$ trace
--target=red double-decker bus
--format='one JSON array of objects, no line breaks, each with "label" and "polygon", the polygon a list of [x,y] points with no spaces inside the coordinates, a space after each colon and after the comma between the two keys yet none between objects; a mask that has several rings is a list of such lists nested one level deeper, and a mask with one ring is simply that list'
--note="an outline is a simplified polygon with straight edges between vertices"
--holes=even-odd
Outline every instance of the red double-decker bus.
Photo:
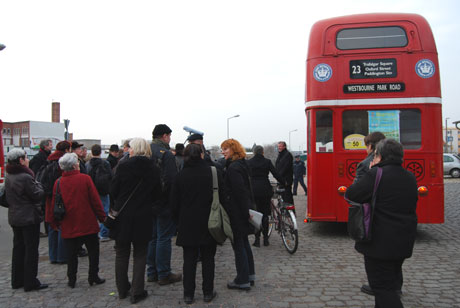
[{"label": "red double-decker bus", "polygon": [[310,35],[307,62],[306,102],[308,167],[307,178],[308,188],[307,221],[327,221],[346,222],[348,214],[348,206],[343,197],[343,189],[351,185],[354,178],[357,164],[367,156],[363,138],[373,131],[380,131],[388,137],[398,140],[404,147],[404,167],[415,174],[420,194],[417,209],[418,218],[420,223],[444,223],[444,197],[442,151],[442,117],[439,69],[436,46],[429,24],[423,17],[413,14],[363,14],[321,20],[313,25]]},{"label": "red double-decker bus", "polygon": [[5,168],[4,160],[3,141],[2,135],[3,133],[3,123],[0,119],[0,183],[3,183],[4,179],[4,166]]}]

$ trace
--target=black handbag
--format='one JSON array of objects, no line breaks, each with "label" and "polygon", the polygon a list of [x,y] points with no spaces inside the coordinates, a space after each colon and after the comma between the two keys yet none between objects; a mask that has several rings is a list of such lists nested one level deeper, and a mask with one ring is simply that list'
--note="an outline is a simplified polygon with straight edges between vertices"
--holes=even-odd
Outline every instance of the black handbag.
[{"label": "black handbag", "polygon": [[118,216],[123,210],[137,189],[140,185],[143,180],[142,178],[137,185],[131,193],[128,198],[124,203],[122,207],[117,211],[113,209],[110,209],[105,221],[103,223],[106,228],[110,230],[115,228],[117,224],[117,218]]},{"label": "black handbag", "polygon": [[53,213],[54,219],[57,221],[61,221],[64,219],[66,212],[65,207],[60,190],[60,182],[61,176],[57,181],[56,189],[54,206]]},{"label": "black handbag", "polygon": [[8,208],[9,206],[6,199],[6,188],[4,183],[3,182],[0,186],[0,205],[4,207]]}]

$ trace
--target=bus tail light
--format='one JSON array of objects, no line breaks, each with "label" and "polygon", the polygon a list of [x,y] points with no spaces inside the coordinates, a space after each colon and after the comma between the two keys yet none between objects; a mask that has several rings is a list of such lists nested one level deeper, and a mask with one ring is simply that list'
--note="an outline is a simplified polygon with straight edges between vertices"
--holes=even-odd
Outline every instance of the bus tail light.
[{"label": "bus tail light", "polygon": [[418,186],[418,191],[419,195],[424,196],[428,194],[428,190],[426,186],[420,186],[419,188]]},{"label": "bus tail light", "polygon": [[431,177],[435,177],[436,176],[436,172],[435,163],[434,161],[430,161],[430,171]]},{"label": "bus tail light", "polygon": [[343,196],[345,193],[347,189],[347,187],[345,186],[340,186],[338,189],[338,191],[339,195]]}]

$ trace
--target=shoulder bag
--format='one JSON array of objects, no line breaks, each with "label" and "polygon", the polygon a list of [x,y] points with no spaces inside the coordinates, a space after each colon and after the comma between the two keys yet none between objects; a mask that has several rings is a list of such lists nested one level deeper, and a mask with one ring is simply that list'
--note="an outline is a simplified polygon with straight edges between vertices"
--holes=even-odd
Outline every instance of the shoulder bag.
[{"label": "shoulder bag", "polygon": [[110,209],[105,221],[103,222],[104,226],[108,229],[112,229],[116,226],[117,218],[122,211],[130,200],[133,195],[140,185],[143,180],[144,179],[141,179],[136,186],[127,199],[119,210],[117,211],[113,209]]},{"label": "shoulder bag", "polygon": [[348,222],[347,226],[348,232],[351,238],[358,242],[369,242],[371,239],[371,227],[373,218],[374,210],[376,199],[376,194],[383,171],[380,167],[377,169],[377,173],[375,181],[371,203],[366,203],[362,204],[347,200],[350,204],[348,211]]},{"label": "shoulder bag", "polygon": [[208,229],[211,235],[216,241],[217,243],[222,244],[224,243],[227,237],[233,242],[233,233],[231,228],[229,216],[221,204],[219,200],[217,171],[215,166],[211,166],[212,175],[213,179],[213,199],[210,213],[208,221]]}]

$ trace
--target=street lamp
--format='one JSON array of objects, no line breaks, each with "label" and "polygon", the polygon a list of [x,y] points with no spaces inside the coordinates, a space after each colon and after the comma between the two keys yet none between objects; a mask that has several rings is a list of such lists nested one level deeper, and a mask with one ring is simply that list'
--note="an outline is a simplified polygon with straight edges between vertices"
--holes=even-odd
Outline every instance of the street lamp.
[{"label": "street lamp", "polygon": [[69,138],[69,135],[68,128],[70,121],[71,120],[65,119],[64,118],[65,131],[65,135],[64,135],[66,142]]},{"label": "street lamp", "polygon": [[6,48],[6,46],[5,45],[0,43],[0,51]]},{"label": "street lamp", "polygon": [[451,118],[447,117],[445,119],[445,139],[446,143],[445,150],[446,154],[448,151],[448,133],[447,120]]},{"label": "street lamp", "polygon": [[289,150],[291,150],[291,133],[294,132],[298,131],[298,129],[293,130],[289,131]]},{"label": "street lamp", "polygon": [[239,117],[241,115],[234,115],[234,116],[227,118],[227,139],[229,139],[229,121],[230,119]]}]

